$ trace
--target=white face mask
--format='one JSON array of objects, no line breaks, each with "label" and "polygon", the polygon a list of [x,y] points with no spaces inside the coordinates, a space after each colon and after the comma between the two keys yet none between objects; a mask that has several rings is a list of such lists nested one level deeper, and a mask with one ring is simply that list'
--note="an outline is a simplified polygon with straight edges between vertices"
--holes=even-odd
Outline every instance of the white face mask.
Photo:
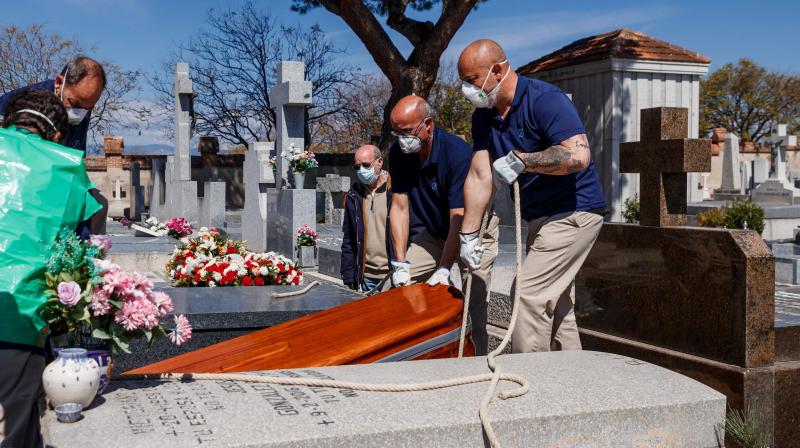
[{"label": "white face mask", "polygon": [[421,147],[421,140],[416,136],[407,135],[403,135],[398,137],[398,143],[400,148],[403,153],[408,154],[416,153],[420,151]]},{"label": "white face mask", "polygon": [[[494,106],[499,88],[510,72],[510,66],[500,81],[490,92],[483,92],[491,72],[491,67],[489,70],[480,88],[478,88],[471,84],[466,82],[462,82],[462,94],[477,108],[490,108]],[[502,65],[509,61],[505,59],[497,63]]]},{"label": "white face mask", "polygon": [[[85,117],[89,111],[87,109],[77,108],[66,108],[68,119],[69,125],[78,125]],[[68,69],[63,76],[62,86],[60,93],[60,98],[63,105],[63,95],[66,83],[66,78],[68,73]]]}]

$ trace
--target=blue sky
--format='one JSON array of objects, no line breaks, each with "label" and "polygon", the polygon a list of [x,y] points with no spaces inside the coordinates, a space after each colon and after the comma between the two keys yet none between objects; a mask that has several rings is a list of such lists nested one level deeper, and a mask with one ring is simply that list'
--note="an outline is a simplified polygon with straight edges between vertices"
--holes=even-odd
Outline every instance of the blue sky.
[{"label": "blue sky", "polygon": [[[504,45],[513,66],[517,67],[580,38],[624,27],[634,29],[700,53],[712,59],[712,69],[745,56],[772,70],[800,74],[800,49],[797,45],[797,24],[800,17],[800,2],[788,0],[763,1],[690,1],[650,2],[643,0],[592,1],[490,0],[470,15],[451,43],[444,58],[454,60],[464,45],[477,38],[490,37]],[[4,3],[0,25],[25,26],[43,22],[47,31],[78,40],[85,47],[95,47],[98,58],[112,61],[129,70],[150,71],[174,49],[202,27],[209,8],[224,8],[237,5],[239,1],[185,0],[27,0]],[[290,10],[291,0],[255,1],[286,24],[319,24],[335,43],[347,50],[347,61],[367,72],[379,71],[364,47],[341,19],[320,8],[302,16]],[[389,32],[405,55],[411,50],[402,37]],[[415,13],[416,17],[435,19],[439,12],[436,7],[431,13]]]}]

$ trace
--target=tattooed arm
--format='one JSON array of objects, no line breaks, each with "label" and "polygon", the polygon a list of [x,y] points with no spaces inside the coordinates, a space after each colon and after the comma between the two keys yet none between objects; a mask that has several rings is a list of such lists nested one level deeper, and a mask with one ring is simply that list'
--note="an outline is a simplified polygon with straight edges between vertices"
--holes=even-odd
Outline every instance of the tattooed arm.
[{"label": "tattooed arm", "polygon": [[514,152],[517,157],[524,163],[526,167],[524,171],[552,175],[566,175],[584,170],[588,167],[591,155],[587,138],[585,134],[579,134],[551,147],[539,152],[527,153],[516,150]]}]

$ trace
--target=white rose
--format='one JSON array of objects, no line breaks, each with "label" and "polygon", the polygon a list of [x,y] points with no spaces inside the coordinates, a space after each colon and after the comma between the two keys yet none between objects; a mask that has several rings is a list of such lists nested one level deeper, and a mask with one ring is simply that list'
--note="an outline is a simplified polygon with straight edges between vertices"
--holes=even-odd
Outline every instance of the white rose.
[{"label": "white rose", "polygon": [[218,272],[215,272],[213,273],[213,277],[216,281],[220,281],[222,279],[222,275]]}]

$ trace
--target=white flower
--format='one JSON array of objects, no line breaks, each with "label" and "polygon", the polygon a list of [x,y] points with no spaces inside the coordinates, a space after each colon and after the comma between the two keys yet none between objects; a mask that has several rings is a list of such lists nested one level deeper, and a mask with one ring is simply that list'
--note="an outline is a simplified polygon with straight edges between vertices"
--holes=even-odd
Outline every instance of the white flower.
[{"label": "white flower", "polygon": [[213,275],[214,280],[219,281],[222,279],[222,275],[218,272],[214,272]]},{"label": "white flower", "polygon": [[259,274],[262,276],[267,276],[268,272],[268,270],[266,266],[261,266],[259,269]]},{"label": "white flower", "polygon": [[217,286],[215,282],[214,281],[210,281],[208,285],[210,287],[215,287]]}]

